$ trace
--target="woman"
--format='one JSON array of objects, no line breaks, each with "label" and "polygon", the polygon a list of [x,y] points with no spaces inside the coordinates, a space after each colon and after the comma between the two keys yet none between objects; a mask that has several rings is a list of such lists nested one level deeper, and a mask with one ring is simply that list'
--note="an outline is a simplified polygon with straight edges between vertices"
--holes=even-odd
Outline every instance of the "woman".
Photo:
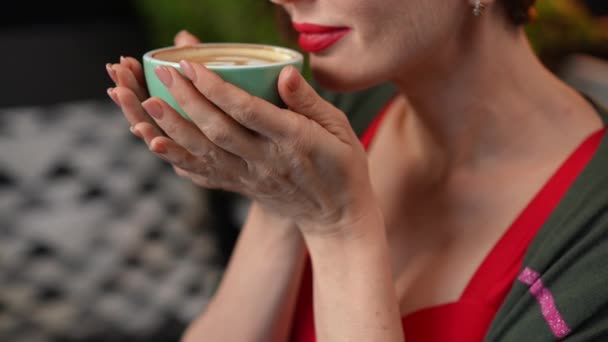
[{"label": "woman", "polygon": [[[118,85],[108,93],[121,107],[135,134],[145,140],[152,152],[172,164],[177,173],[202,186],[238,192],[254,201],[224,278],[212,302],[187,331],[185,341],[461,341],[490,340],[513,341],[587,340],[608,335],[601,327],[608,318],[608,304],[602,281],[608,277],[605,266],[608,196],[602,186],[608,185],[607,141],[603,121],[607,119],[588,99],[564,84],[542,66],[530,48],[522,28],[531,5],[531,0],[446,1],[440,0],[272,0],[290,15],[303,49],[308,51],[315,79],[325,88],[343,91],[357,90],[390,81],[400,90],[380,114],[371,112],[367,131],[359,138],[342,112],[321,98],[293,68],[284,69],[277,86],[288,109],[280,109],[224,83],[201,65],[181,62],[186,78],[170,67],[155,70],[194,122],[187,122],[158,98],[147,99],[140,63],[127,57],[107,69]],[[197,43],[195,38],[182,32],[175,39],[180,44]]]}]

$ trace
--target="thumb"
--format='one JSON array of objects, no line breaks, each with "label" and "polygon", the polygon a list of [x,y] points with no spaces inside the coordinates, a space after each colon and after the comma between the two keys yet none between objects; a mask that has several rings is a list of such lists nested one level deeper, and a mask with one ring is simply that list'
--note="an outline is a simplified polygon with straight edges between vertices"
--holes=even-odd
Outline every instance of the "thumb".
[{"label": "thumb", "polygon": [[174,40],[174,44],[179,47],[191,45],[196,45],[200,43],[200,41],[198,38],[187,31],[183,30],[179,32],[175,36]]},{"label": "thumb", "polygon": [[335,134],[338,127],[348,122],[344,113],[322,98],[303,77],[296,68],[292,66],[288,66],[283,69],[279,77],[278,86],[279,93],[283,101],[291,110],[316,122],[331,132]]}]

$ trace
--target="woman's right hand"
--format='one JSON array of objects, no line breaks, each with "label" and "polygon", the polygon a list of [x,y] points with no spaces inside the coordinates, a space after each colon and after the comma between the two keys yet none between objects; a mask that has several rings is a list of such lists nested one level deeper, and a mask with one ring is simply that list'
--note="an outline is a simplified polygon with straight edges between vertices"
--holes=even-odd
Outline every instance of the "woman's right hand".
[{"label": "woman's right hand", "polygon": [[[110,77],[116,86],[108,89],[107,92],[111,99],[119,106],[130,125],[131,132],[147,142],[163,132],[154,121],[146,112],[140,103],[149,98],[143,68],[140,62],[135,58],[121,56],[119,63],[110,63],[106,64],[106,69]],[[199,39],[187,31],[181,31],[174,37],[174,42],[175,46],[182,46],[195,45],[200,43]],[[184,171],[178,168],[174,167],[176,173],[183,175]]]}]

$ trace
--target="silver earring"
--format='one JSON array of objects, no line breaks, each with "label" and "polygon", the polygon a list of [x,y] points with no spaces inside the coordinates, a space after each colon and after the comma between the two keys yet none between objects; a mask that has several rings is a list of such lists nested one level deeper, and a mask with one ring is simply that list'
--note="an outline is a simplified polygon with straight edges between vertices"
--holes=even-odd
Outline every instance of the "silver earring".
[{"label": "silver earring", "polygon": [[483,1],[479,0],[476,0],[474,4],[473,5],[473,12],[474,16],[478,17],[482,15],[486,7],[486,5]]}]

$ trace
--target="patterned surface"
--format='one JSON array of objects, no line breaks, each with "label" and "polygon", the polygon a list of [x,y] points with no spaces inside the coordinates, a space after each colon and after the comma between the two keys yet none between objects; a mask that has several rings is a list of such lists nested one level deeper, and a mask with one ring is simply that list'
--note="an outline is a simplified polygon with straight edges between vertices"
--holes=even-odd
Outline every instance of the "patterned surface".
[{"label": "patterned surface", "polygon": [[152,155],[141,141],[132,136],[124,119],[112,103],[91,101],[40,108],[0,109],[0,341],[172,341],[177,339],[183,328],[204,306],[221,276],[218,245],[210,229],[212,224],[206,209],[205,194],[174,174],[169,166]]}]

